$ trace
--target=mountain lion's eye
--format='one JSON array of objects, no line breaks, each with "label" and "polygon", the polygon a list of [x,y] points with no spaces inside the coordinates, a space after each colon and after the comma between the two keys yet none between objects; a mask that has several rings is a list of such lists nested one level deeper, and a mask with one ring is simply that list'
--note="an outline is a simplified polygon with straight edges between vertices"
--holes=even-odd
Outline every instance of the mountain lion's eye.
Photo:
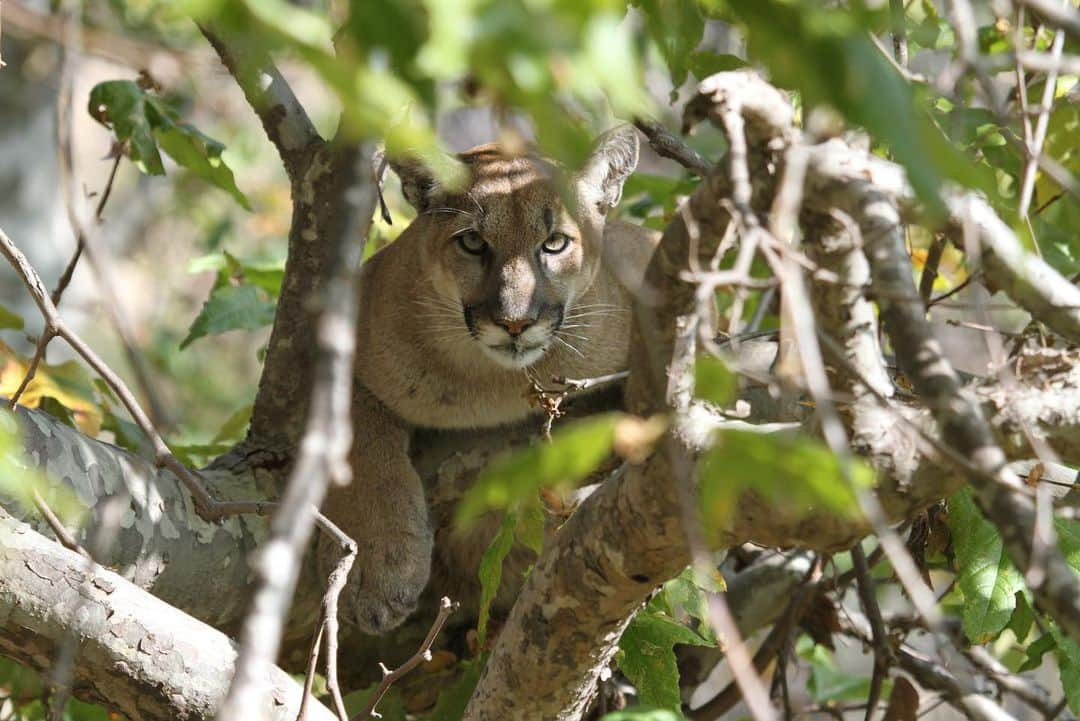
[{"label": "mountain lion's eye", "polygon": [[568,248],[571,242],[571,238],[565,234],[559,233],[554,233],[545,241],[541,247],[545,253],[553,254],[557,254],[562,252]]},{"label": "mountain lion's eye", "polygon": [[462,250],[473,255],[482,255],[488,246],[476,231],[467,231],[457,236],[457,241]]}]

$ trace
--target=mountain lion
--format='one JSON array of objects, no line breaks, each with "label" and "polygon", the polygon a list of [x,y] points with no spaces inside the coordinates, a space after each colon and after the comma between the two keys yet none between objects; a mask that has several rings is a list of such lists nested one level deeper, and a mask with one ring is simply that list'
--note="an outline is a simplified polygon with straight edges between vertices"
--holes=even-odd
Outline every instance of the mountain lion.
[{"label": "mountain lion", "polygon": [[533,155],[511,156],[488,144],[459,155],[470,175],[464,191],[442,189],[427,169],[412,161],[393,163],[406,198],[419,214],[399,238],[367,260],[362,270],[356,370],[354,482],[331,491],[324,512],[358,542],[360,551],[341,602],[347,616],[367,632],[382,633],[394,627],[412,612],[429,576],[433,540],[422,484],[408,458],[410,435],[413,428],[480,428],[512,423],[536,412],[527,399],[527,371],[546,381],[554,376],[585,378],[615,373],[626,368],[630,330],[631,295],[639,284],[657,239],[651,230],[604,218],[621,198],[623,184],[638,162],[638,141],[634,129],[626,125],[604,134],[580,171],[570,173]]}]

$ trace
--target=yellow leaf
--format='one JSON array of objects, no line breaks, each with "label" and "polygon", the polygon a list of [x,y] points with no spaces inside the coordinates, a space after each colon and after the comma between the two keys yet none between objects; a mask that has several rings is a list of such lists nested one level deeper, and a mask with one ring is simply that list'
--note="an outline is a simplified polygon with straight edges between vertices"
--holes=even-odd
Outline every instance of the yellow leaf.
[{"label": "yellow leaf", "polygon": [[[74,360],[54,365],[42,363],[18,400],[21,405],[32,408],[38,408],[44,398],[52,398],[71,411],[78,428],[87,435],[95,436],[100,432],[103,419],[103,412],[98,402],[91,378],[87,371]],[[29,367],[29,360],[21,357],[0,340],[0,397],[10,398],[22,382]]]}]

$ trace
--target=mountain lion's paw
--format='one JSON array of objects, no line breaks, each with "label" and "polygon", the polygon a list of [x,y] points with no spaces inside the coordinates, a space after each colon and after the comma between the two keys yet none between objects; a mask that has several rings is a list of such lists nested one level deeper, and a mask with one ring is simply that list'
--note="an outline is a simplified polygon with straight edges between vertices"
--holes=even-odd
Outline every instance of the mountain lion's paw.
[{"label": "mountain lion's paw", "polygon": [[396,537],[369,543],[361,542],[357,559],[341,599],[341,608],[344,616],[365,632],[377,635],[383,634],[399,625],[416,609],[419,598],[427,583],[430,570],[432,544],[430,535],[415,536],[402,534]]}]

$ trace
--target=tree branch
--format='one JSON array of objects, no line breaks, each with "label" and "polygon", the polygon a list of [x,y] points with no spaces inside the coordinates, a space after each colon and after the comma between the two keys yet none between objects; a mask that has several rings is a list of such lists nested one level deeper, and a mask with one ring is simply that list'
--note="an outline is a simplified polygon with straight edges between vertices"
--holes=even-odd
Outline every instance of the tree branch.
[{"label": "tree branch", "polygon": [[[70,633],[79,638],[79,663],[74,664],[72,683],[75,695],[85,700],[100,703],[135,721],[169,721],[179,718],[210,721],[223,700],[236,656],[235,645],[223,634],[132,585],[120,575],[91,564],[81,556],[49,541],[0,509],[0,652],[40,671],[46,671]],[[254,702],[273,721],[294,721],[301,699],[301,687],[282,670],[267,668],[266,694]],[[313,721],[335,721],[335,717],[324,707],[315,703],[309,717]]]},{"label": "tree branch", "polygon": [[323,142],[300,102],[267,53],[238,35],[224,28],[212,26],[199,27],[243,92],[247,100],[259,118],[267,135],[279,152],[289,177],[295,184],[303,178],[312,150],[320,146]]}]

